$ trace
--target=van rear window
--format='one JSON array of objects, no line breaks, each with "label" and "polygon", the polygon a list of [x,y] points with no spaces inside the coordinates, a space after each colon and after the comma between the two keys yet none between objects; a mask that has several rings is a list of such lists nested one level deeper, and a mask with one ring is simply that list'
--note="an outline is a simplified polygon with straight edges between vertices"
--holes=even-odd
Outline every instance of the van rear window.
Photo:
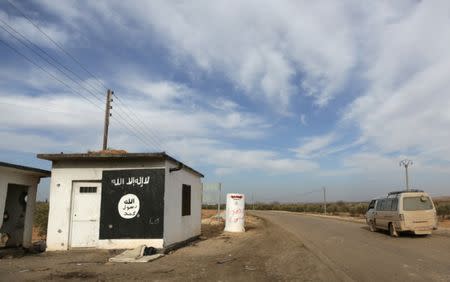
[{"label": "van rear window", "polygon": [[429,197],[423,196],[419,196],[417,197],[405,197],[403,200],[403,210],[407,211],[428,210],[432,209],[433,208],[432,203]]}]

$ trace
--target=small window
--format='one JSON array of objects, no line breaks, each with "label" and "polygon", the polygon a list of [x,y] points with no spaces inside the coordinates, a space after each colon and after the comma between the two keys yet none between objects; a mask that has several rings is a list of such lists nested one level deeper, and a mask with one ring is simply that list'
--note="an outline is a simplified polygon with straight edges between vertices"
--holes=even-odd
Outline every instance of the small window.
[{"label": "small window", "polygon": [[429,210],[433,209],[433,205],[429,197],[425,196],[419,196],[415,197],[407,197],[403,198],[403,209],[406,211],[414,211],[425,210]]},{"label": "small window", "polygon": [[80,187],[80,193],[96,193],[97,191],[97,187]]},{"label": "small window", "polygon": [[384,211],[386,206],[386,199],[383,199],[381,202],[380,211]]},{"label": "small window", "polygon": [[398,198],[394,198],[396,199],[392,199],[391,211],[397,211],[398,209]]},{"label": "small window", "polygon": [[183,184],[182,189],[182,216],[187,216],[191,214],[191,186],[189,185]]},{"label": "small window", "polygon": [[391,211],[392,204],[392,200],[394,199],[387,199],[386,198],[385,203],[383,210],[386,211]]},{"label": "small window", "polygon": [[384,202],[384,200],[379,200],[377,201],[376,210],[381,211],[382,210],[382,206]]},{"label": "small window", "polygon": [[375,208],[375,206],[376,200],[372,200],[369,205],[368,208],[368,210]]}]

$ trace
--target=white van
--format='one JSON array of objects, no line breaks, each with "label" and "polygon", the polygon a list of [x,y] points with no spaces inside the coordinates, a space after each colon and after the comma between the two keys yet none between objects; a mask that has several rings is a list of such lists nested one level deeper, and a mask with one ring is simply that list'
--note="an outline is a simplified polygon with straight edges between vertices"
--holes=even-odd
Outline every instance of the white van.
[{"label": "white van", "polygon": [[404,191],[390,192],[387,197],[379,198],[375,199],[370,202],[366,216],[366,221],[371,231],[375,231],[379,229],[389,230],[390,236],[397,237],[399,232],[409,231],[419,235],[431,234],[433,229],[437,229],[437,220],[435,207],[429,195],[423,191],[419,190]]}]

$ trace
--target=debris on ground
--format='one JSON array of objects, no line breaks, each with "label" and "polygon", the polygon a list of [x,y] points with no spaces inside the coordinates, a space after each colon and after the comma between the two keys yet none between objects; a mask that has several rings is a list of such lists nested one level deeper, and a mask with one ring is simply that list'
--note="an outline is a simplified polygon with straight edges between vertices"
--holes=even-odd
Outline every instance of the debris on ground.
[{"label": "debris on ground", "polygon": [[217,261],[216,263],[219,264],[223,264],[229,262],[235,261],[236,259],[237,258],[227,257],[229,258],[225,258]]},{"label": "debris on ground", "polygon": [[165,255],[156,253],[156,249],[152,247],[148,247],[144,245],[142,245],[134,249],[128,250],[127,250],[116,256],[109,259],[109,262],[147,262],[155,260]]}]

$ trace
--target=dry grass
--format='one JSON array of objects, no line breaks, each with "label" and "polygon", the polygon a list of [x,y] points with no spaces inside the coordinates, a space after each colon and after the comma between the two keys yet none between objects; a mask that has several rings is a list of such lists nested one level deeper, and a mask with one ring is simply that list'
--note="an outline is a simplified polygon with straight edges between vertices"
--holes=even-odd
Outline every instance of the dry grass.
[{"label": "dry grass", "polygon": [[205,219],[210,218],[216,215],[217,215],[217,210],[207,209],[202,209],[201,215],[202,219]]}]

